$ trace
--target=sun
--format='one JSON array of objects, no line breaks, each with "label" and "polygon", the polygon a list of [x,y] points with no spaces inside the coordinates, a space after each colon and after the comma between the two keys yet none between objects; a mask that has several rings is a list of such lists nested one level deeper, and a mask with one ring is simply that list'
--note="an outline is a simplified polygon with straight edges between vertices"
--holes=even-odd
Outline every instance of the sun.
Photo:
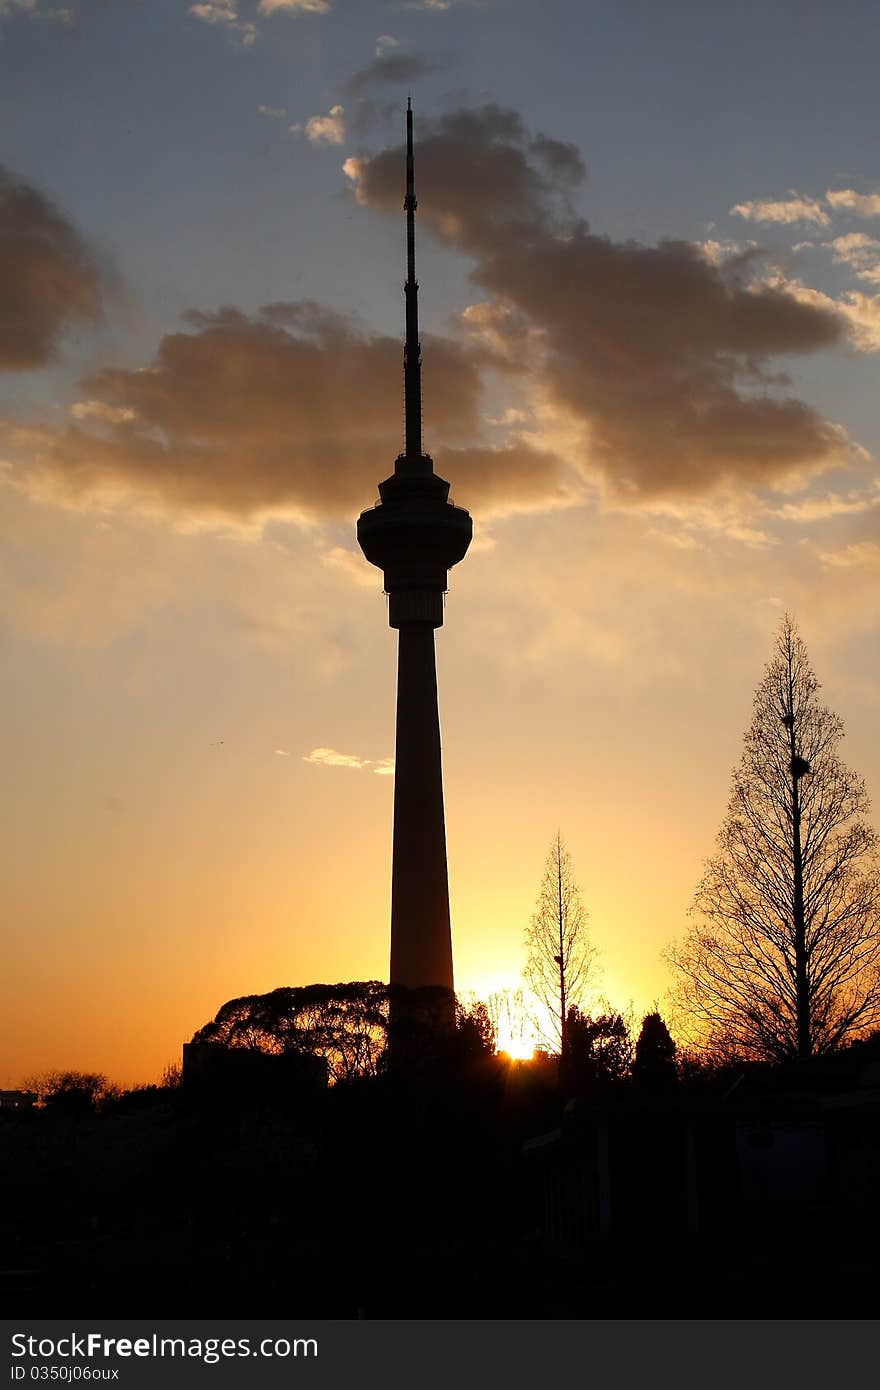
[{"label": "sun", "polygon": [[522,1038],[508,1040],[504,1045],[499,1044],[498,1051],[505,1054],[514,1060],[520,1060],[529,1061],[533,1059],[536,1048],[536,1044],[532,1041]]}]

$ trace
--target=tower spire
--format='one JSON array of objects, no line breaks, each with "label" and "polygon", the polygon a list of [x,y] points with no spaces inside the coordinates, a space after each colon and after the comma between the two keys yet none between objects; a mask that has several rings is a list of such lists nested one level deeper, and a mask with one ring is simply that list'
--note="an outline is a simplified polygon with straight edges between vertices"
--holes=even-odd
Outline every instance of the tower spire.
[{"label": "tower spire", "polygon": [[405,416],[405,447],[399,463],[420,461],[422,457],[421,424],[421,366],[418,315],[418,283],[415,270],[415,214],[417,206],[414,183],[413,130],[411,98],[408,98],[406,118],[406,193],[404,204],[407,222],[407,278],[405,286],[405,302],[406,332],[404,356]]}]

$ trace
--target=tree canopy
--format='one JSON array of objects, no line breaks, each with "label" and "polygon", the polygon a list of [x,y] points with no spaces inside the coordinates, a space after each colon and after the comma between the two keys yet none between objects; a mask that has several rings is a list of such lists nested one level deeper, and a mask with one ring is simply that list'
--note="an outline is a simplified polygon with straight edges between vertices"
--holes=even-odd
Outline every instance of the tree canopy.
[{"label": "tree canopy", "polygon": [[565,1089],[574,1092],[582,1092],[624,1081],[628,1077],[632,1056],[632,1043],[627,1023],[621,1015],[610,1010],[592,1017],[573,1007],[569,1010],[560,1061],[560,1078]]},{"label": "tree canopy", "polygon": [[636,1042],[632,1071],[633,1081],[645,1090],[654,1091],[666,1090],[677,1082],[676,1045],[662,1016],[656,1010],[644,1016],[639,1036]]},{"label": "tree canopy", "polygon": [[774,1061],[827,1053],[880,1024],[880,875],[876,855],[877,835],[864,818],[870,806],[864,782],[841,761],[837,751],[845,730],[839,717],[820,702],[818,682],[795,624],[786,616],[777,635],[773,652],[755,696],[753,714],[714,855],[708,860],[691,909],[696,922],[682,944],[670,952],[677,1019],[689,1033],[725,1055]]},{"label": "tree canopy", "polygon": [[300,1053],[325,1058],[331,1078],[337,1081],[375,1072],[385,1048],[388,1005],[388,985],[375,981],[277,988],[269,993],[246,996],[226,1002],[212,1021],[196,1032],[192,1042],[213,1042],[236,1048],[249,1048],[272,1054]]},{"label": "tree canopy", "polygon": [[[378,1074],[387,1059],[389,1010],[396,994],[385,982],[367,981],[277,988],[272,992],[233,999],[223,1005],[213,1020],[195,1033],[192,1043],[214,1043],[230,1048],[242,1048],[279,1056],[300,1055],[324,1059],[331,1082]],[[454,1034],[442,1051],[462,1061],[494,1052],[494,1031],[485,1005],[476,1000],[467,1006],[456,1000]],[[404,1049],[416,1052],[425,1051],[426,1034],[436,1034],[437,1005],[448,997],[445,989],[406,990],[406,1023]]]}]

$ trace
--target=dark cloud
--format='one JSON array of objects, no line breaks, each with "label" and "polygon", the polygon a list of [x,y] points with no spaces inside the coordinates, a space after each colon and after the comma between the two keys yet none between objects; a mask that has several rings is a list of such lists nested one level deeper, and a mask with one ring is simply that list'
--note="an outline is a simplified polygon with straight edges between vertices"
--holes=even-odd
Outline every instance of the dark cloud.
[{"label": "dark cloud", "polygon": [[92,255],[71,223],[43,194],[0,166],[0,370],[21,371],[42,367],[55,356],[63,330],[75,322],[98,323],[102,317],[102,276]]},{"label": "dark cloud", "polygon": [[409,83],[443,70],[449,66],[450,59],[414,53],[379,53],[368,65],[354,73],[344,85],[351,96],[360,96],[385,86]]},{"label": "dark cloud", "polygon": [[[803,302],[785,288],[760,282],[754,252],[716,265],[690,243],[668,240],[654,247],[595,235],[570,210],[570,197],[585,173],[578,151],[542,136],[530,137],[517,113],[490,106],[448,114],[433,123],[420,122],[417,158],[420,222],[473,258],[472,281],[536,330],[524,343],[541,345],[536,367],[549,398],[588,428],[590,460],[622,494],[633,496],[693,492],[727,479],[760,483],[804,467],[828,465],[841,455],[841,433],[806,403],[779,394],[780,374],[773,361],[830,347],[844,338],[842,317],[826,306]],[[390,149],[348,162],[361,202],[397,213],[400,200],[400,150]]]},{"label": "dark cloud", "polygon": [[[364,333],[346,318],[308,301],[270,305],[252,318],[231,307],[209,314],[193,310],[187,317],[191,330],[164,336],[153,363],[145,370],[105,368],[80,383],[87,401],[76,412],[89,426],[71,425],[64,431],[19,432],[19,458],[30,461],[43,491],[70,500],[120,488],[149,503],[184,512],[246,518],[288,509],[310,517],[352,515],[370,503],[379,480],[391,472],[403,438],[401,345],[396,339]],[[482,356],[452,341],[430,337],[425,341],[427,410],[442,450],[438,470],[452,448],[462,500],[490,506],[503,499],[508,485],[512,495],[543,496],[557,465],[552,457],[521,447],[497,450],[464,447],[479,434]]]},{"label": "dark cloud", "polygon": [[[532,141],[518,113],[492,104],[476,110],[458,110],[430,123],[420,116],[417,131],[417,190],[419,198],[419,222],[461,248],[478,254],[516,242],[527,244],[564,230],[571,222],[569,198],[585,176],[584,165],[575,147],[540,136]],[[401,195],[402,146],[393,146],[372,157],[353,158],[345,166],[356,180],[359,200],[371,206],[399,214]]]},{"label": "dark cloud", "polygon": [[522,442],[515,442],[502,447],[494,448],[474,446],[443,449],[442,471],[453,483],[453,498],[484,513],[501,515],[519,510],[523,511],[568,505],[579,498],[570,473],[552,451],[536,449]]}]

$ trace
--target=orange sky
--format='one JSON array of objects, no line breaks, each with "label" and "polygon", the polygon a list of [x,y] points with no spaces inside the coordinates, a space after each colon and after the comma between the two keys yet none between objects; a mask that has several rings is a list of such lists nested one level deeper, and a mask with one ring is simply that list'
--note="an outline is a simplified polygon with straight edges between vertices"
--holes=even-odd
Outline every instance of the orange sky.
[{"label": "orange sky", "polygon": [[827,700],[848,727],[842,755],[879,792],[880,495],[875,357],[880,348],[880,207],[872,9],[848,26],[830,9],[797,30],[770,6],[758,31],[717,6],[636,7],[575,5],[483,5],[147,6],[63,9],[41,1],[1,10],[7,145],[0,177],[0,831],[0,1087],[49,1068],[100,1070],[125,1083],[154,1079],[227,998],[289,984],[385,977],[388,952],[392,778],[377,774],[393,752],[395,647],[377,577],[358,554],[354,526],[401,447],[402,112],[414,81],[426,445],[475,523],[475,543],[452,581],[438,655],[455,965],[459,989],[484,994],[520,982],[523,935],[557,826],[570,849],[603,967],[594,988],[637,1016],[664,997],[663,946],[678,935],[720,821],[756,687],[783,611],[796,616]]},{"label": "orange sky", "polygon": [[[314,980],[382,977],[386,972],[392,779],[362,768],[309,763],[304,755],[325,746],[373,763],[393,753],[394,640],[376,584],[322,558],[328,538],[290,527],[273,541],[175,533],[159,522],[56,511],[5,498],[19,538],[51,558],[49,579],[21,579],[3,643],[5,807],[3,915],[9,925],[2,978],[3,1085],[46,1067],[98,1068],[126,1082],[154,1078],[193,1032],[231,996]],[[827,698],[848,722],[846,755],[877,786],[880,770],[873,738],[878,700],[865,635],[876,618],[875,592],[818,570],[802,545],[748,551],[729,539],[682,550],[628,516],[591,522],[562,512],[534,521],[478,528],[483,542],[455,572],[438,648],[455,955],[458,986],[482,993],[519,981],[524,930],[556,825],[568,840],[605,971],[596,985],[619,1006],[645,1010],[665,989],[659,950],[683,927],[686,908],[724,808],[729,777],[783,600],[798,614]],[[108,595],[104,576],[121,576]]]}]

